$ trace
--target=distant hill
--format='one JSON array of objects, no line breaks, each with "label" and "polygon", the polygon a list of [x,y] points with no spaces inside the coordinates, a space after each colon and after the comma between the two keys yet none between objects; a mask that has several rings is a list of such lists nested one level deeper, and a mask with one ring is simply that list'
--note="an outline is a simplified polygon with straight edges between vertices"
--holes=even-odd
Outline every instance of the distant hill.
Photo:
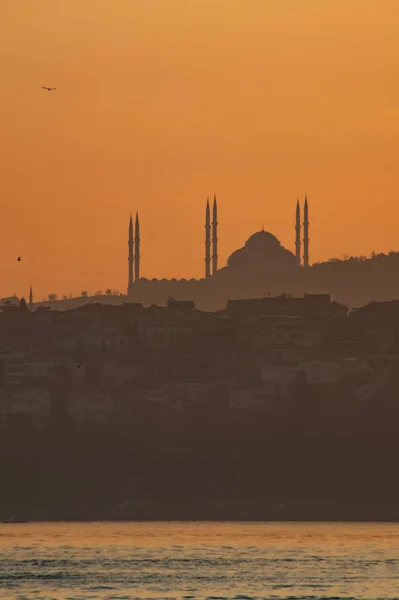
[{"label": "distant hill", "polygon": [[333,258],[326,262],[316,263],[310,268],[306,278],[308,283],[330,293],[337,300],[351,306],[360,306],[374,300],[379,301],[399,298],[399,252],[390,252],[386,254],[382,253],[378,254],[373,253],[370,257],[361,256],[357,257],[352,256],[341,259]]},{"label": "distant hill", "polygon": [[106,305],[123,305],[128,299],[126,295],[118,294],[120,295],[113,295],[103,294],[105,295],[83,296],[38,302],[33,302],[33,308],[46,307],[59,311],[70,310],[88,304],[100,303]]}]

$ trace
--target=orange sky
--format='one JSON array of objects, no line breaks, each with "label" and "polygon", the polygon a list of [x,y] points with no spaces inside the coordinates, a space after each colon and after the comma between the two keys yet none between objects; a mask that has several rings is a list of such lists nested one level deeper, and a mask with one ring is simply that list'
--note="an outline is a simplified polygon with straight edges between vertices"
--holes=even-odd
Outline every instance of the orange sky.
[{"label": "orange sky", "polygon": [[[393,0],[108,0],[0,0],[0,196],[2,204],[0,231],[2,250],[0,296],[26,295],[31,282],[37,300],[51,292],[79,294],[83,288],[91,292],[109,287],[125,291],[127,278],[127,231],[130,212],[141,212],[142,277],[202,277],[204,265],[204,212],[206,196],[218,193],[220,263],[262,225],[276,235],[287,248],[293,249],[295,199],[307,192],[310,205],[310,250],[312,262],[335,256],[399,249],[399,1]],[[43,91],[40,85],[57,86],[55,94]],[[18,255],[23,255],[23,264],[15,262]]]}]

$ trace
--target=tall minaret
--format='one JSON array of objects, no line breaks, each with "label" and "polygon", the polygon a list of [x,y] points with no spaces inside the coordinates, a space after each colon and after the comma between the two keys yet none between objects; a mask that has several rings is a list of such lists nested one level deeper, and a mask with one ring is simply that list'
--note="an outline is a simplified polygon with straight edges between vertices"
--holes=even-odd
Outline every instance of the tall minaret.
[{"label": "tall minaret", "polygon": [[205,235],[205,279],[209,278],[211,274],[210,269],[211,257],[210,252],[211,254],[211,234],[210,213],[209,198],[207,199],[206,212]]},{"label": "tall minaret", "polygon": [[218,246],[217,227],[218,229],[217,212],[217,204],[216,195],[214,196],[213,209],[212,234],[212,275],[215,275],[218,269],[218,252],[217,250]]},{"label": "tall minaret", "polygon": [[300,237],[301,231],[300,233],[301,228],[300,219],[300,210],[299,199],[297,200],[296,213],[296,227],[295,225],[296,237],[295,245],[296,253],[296,257],[298,265],[302,264],[301,263],[301,242]]},{"label": "tall minaret", "polygon": [[32,308],[33,304],[33,294],[32,285],[30,285],[29,300],[29,307]]},{"label": "tall minaret", "polygon": [[309,265],[309,231],[308,208],[308,204],[307,197],[305,194],[304,211],[304,220],[303,224],[304,230],[304,236],[303,240],[304,246],[303,265],[306,269]]},{"label": "tall minaret", "polygon": [[140,278],[140,230],[139,217],[138,212],[136,212],[135,231],[135,240],[134,238],[135,246],[135,283],[136,281],[137,283]]},{"label": "tall minaret", "polygon": [[133,248],[134,243],[133,236],[133,226],[132,215],[130,215],[129,228],[129,235],[128,244],[129,248],[128,263],[128,295],[131,286],[133,283],[133,261],[134,263]]}]

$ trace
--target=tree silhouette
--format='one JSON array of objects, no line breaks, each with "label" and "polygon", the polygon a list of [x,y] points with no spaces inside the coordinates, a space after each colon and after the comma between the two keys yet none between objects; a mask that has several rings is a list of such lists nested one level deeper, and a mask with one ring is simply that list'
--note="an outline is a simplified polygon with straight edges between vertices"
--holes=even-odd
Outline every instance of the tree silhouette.
[{"label": "tree silhouette", "polygon": [[56,301],[58,296],[56,295],[58,294],[53,293],[49,293],[48,296],[48,300],[51,301]]}]

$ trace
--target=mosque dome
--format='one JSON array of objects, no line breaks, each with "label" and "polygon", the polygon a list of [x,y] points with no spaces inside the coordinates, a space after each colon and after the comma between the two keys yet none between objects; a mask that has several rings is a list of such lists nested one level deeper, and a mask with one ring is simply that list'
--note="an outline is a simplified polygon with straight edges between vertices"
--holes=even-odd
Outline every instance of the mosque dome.
[{"label": "mosque dome", "polygon": [[228,259],[227,264],[228,271],[240,271],[244,272],[265,271],[269,272],[272,271],[291,270],[297,267],[297,261],[295,255],[283,247],[278,239],[271,233],[262,229],[250,236],[243,247],[232,253]]},{"label": "mosque dome", "polygon": [[272,234],[263,229],[260,231],[256,232],[252,235],[250,237],[245,243],[245,247],[262,249],[271,248],[277,246],[281,247],[279,240]]}]

